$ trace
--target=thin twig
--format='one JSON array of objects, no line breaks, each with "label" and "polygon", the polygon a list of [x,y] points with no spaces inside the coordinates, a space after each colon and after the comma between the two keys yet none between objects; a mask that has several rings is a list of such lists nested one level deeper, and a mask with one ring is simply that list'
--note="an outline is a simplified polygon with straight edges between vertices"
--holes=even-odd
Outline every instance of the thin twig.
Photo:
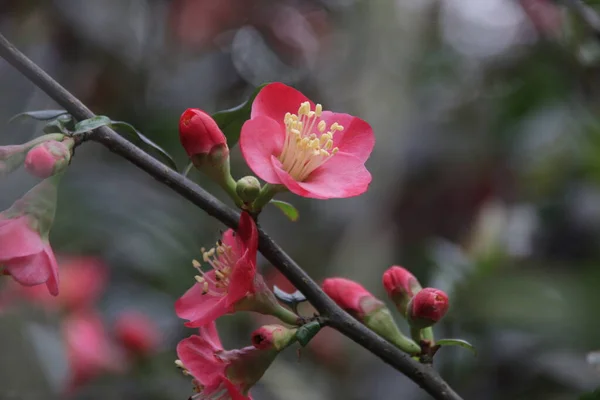
[{"label": "thin twig", "polygon": [[[259,250],[297,289],[301,291],[318,311],[329,319],[328,325],[337,330],[374,354],[387,363],[404,374],[428,392],[433,398],[443,400],[461,400],[460,396],[430,367],[414,361],[408,356],[361,324],[336,305],[306,273],[259,227]],[[236,228],[240,214],[222,203],[199,186],[147,154],[108,127],[101,127],[87,135],[86,139],[99,142],[113,152],[123,157],[197,206],[229,227]],[[77,119],[81,120],[90,118],[95,115],[81,102],[11,44],[5,37],[0,34],[0,55]]]}]

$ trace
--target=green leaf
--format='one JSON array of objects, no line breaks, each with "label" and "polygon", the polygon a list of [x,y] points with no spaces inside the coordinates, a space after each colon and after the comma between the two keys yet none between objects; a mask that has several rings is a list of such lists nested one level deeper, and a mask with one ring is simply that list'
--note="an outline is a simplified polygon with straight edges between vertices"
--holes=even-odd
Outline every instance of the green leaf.
[{"label": "green leaf", "polygon": [[67,114],[63,114],[50,122],[46,124],[46,125],[43,129],[44,133],[49,134],[55,133],[70,134],[69,127],[72,126],[73,120],[71,115]]},{"label": "green leaf", "polygon": [[242,126],[246,120],[250,119],[251,108],[253,101],[263,87],[269,83],[265,83],[257,87],[245,102],[233,108],[216,112],[212,116],[227,138],[228,146],[231,148],[235,146],[239,139]]},{"label": "green leaf", "polygon": [[298,290],[293,293],[288,293],[282,290],[275,285],[274,284],[273,290],[274,294],[280,301],[293,307],[297,304],[303,302],[307,300],[305,296]]},{"label": "green leaf", "polygon": [[320,323],[317,321],[312,321],[302,326],[297,330],[296,335],[297,340],[303,347],[307,345],[314,336],[320,331],[321,327]]},{"label": "green leaf", "polygon": [[24,112],[16,115],[12,117],[9,121],[9,123],[14,121],[18,119],[26,117],[41,121],[46,121],[55,119],[62,115],[68,114],[67,110],[41,110],[35,111]]},{"label": "green leaf", "polygon": [[138,139],[147,146],[151,148],[162,157],[166,164],[173,169],[177,171],[178,169],[176,164],[173,158],[168,152],[148,138],[136,129],[130,124],[123,121],[111,121],[113,127],[116,128],[120,127],[131,133],[135,134]]},{"label": "green leaf", "polygon": [[299,217],[299,213],[298,211],[292,204],[278,200],[272,200],[269,202],[281,210],[284,214],[286,216],[292,221],[296,221]]},{"label": "green leaf", "polygon": [[75,125],[74,130],[72,133],[74,135],[79,134],[93,130],[103,126],[110,126],[112,122],[109,117],[99,115],[79,122]]},{"label": "green leaf", "polygon": [[441,339],[436,341],[436,345],[445,346],[458,346],[469,349],[471,351],[472,351],[476,356],[477,352],[473,345],[466,341],[461,339]]}]

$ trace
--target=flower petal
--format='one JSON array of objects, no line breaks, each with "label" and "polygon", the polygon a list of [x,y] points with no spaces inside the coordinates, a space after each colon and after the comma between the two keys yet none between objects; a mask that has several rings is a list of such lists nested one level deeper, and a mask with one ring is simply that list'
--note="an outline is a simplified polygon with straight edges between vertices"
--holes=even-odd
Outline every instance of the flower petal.
[{"label": "flower petal", "polygon": [[53,296],[57,296],[59,292],[59,286],[58,265],[55,256],[51,247],[49,243],[45,243],[43,252],[45,256],[47,261],[47,265],[49,269],[49,275],[46,285],[49,291]]},{"label": "flower petal", "polygon": [[203,386],[212,386],[224,377],[225,369],[225,364],[216,357],[210,343],[199,336],[194,335],[179,342],[176,349],[178,357],[182,362],[186,369],[189,370],[193,377],[199,381]]},{"label": "flower petal", "polygon": [[366,168],[361,160],[349,154],[342,153],[338,153],[317,169],[310,174],[306,181],[296,183],[309,194],[304,197],[320,198],[322,199],[333,198],[346,198],[360,195],[366,191],[371,181],[371,175]]},{"label": "flower petal", "polygon": [[199,328],[199,333],[202,338],[207,341],[214,351],[222,350],[223,349],[218,332],[216,327],[216,323],[213,321]]},{"label": "flower petal", "polygon": [[246,396],[241,393],[240,388],[239,388],[230,381],[226,379],[225,378],[224,383],[228,391],[229,397],[230,395],[231,400],[252,400],[252,396]]},{"label": "flower petal", "polygon": [[244,249],[249,249],[250,253],[248,256],[251,262],[255,263],[256,255],[258,243],[258,233],[256,225],[254,221],[250,215],[246,212],[242,212],[240,219],[239,225],[237,231],[237,237],[240,242],[239,248]]},{"label": "flower petal", "polygon": [[0,262],[13,258],[22,257],[39,253],[43,250],[43,244],[39,234],[30,228],[26,217],[18,217],[18,218],[3,220],[0,221]]},{"label": "flower petal", "polygon": [[264,116],[258,116],[245,122],[242,128],[239,141],[242,154],[248,165],[254,173],[264,180],[269,183],[276,184],[280,183],[277,175],[273,170],[270,161],[270,157],[274,155],[277,156],[281,153],[285,137],[285,130],[274,120]]},{"label": "flower petal", "polygon": [[13,258],[4,262],[4,265],[6,269],[15,280],[22,285],[27,286],[33,286],[47,282],[51,274],[51,269],[48,258],[46,256],[45,252],[41,251],[39,253],[17,258]]},{"label": "flower petal", "polygon": [[229,278],[230,282],[228,286],[228,293],[226,297],[227,301],[225,306],[230,307],[234,307],[236,302],[240,301],[250,293],[253,293],[254,283],[254,277],[256,273],[256,269],[255,265],[256,261],[254,255],[254,259],[251,259],[249,248],[244,255],[240,258],[234,267]]},{"label": "flower petal", "polygon": [[278,123],[283,131],[285,130],[284,117],[287,112],[297,114],[300,104],[308,100],[313,111],[315,104],[307,98],[302,93],[295,89],[282,83],[276,82],[267,85],[257,95],[252,105],[251,115],[251,119],[260,116],[268,117]]},{"label": "flower petal", "polygon": [[220,316],[226,314],[231,311],[226,306],[225,297],[221,297],[213,296],[209,294],[203,295],[203,286],[197,283],[193,286],[179,299],[175,302],[175,309],[176,313],[180,318],[188,320],[185,326],[190,327],[201,327],[214,320]]},{"label": "flower petal", "polygon": [[348,114],[323,111],[322,118],[326,123],[327,128],[335,122],[344,127],[344,130],[336,132],[333,137],[334,147],[338,147],[340,153],[348,153],[353,155],[364,163],[368,158],[371,153],[374,146],[375,140],[372,128],[366,121]]},{"label": "flower petal", "polygon": [[[309,192],[300,186],[298,182],[287,173],[283,168],[282,164],[276,157],[272,156],[271,158],[271,162],[273,169],[277,174],[281,183],[290,191],[295,194],[300,196],[307,197],[311,197]],[[320,198],[319,196],[315,198]]]}]

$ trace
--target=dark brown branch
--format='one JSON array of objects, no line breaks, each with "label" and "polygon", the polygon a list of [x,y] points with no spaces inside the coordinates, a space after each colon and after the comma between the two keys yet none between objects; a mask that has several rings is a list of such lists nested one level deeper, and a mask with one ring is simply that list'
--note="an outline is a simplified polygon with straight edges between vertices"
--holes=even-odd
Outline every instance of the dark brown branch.
[{"label": "dark brown branch", "polygon": [[[430,367],[414,361],[408,356],[361,324],[336,305],[304,271],[264,231],[260,229],[259,249],[264,256],[269,261],[300,290],[320,313],[329,318],[328,325],[350,338],[411,379],[425,390],[435,399],[461,400],[460,396]],[[199,186],[155,159],[122,137],[110,128],[102,127],[87,135],[85,139],[99,142],[113,152],[123,157],[228,226],[233,228],[237,226],[239,214],[222,203]],[[0,35],[0,55],[77,119],[81,120],[90,118],[95,115],[82,103],[12,45],[4,36]]]}]

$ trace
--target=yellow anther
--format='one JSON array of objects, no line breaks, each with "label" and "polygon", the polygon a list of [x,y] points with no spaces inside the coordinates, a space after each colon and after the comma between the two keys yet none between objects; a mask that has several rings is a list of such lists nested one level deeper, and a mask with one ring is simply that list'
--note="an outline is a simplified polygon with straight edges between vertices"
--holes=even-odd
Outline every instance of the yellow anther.
[{"label": "yellow anther", "polygon": [[328,157],[330,155],[329,152],[323,149],[320,150],[320,155],[324,157]]},{"label": "yellow anther", "polygon": [[208,293],[209,289],[209,285],[207,281],[204,281],[203,286],[203,290],[202,294],[204,295]]},{"label": "yellow anther", "polygon": [[210,257],[209,252],[204,252],[202,256],[203,256],[203,260],[206,264],[210,259]]},{"label": "yellow anther", "polygon": [[331,150],[333,147],[333,142],[330,138],[330,140],[328,140],[324,147],[327,150]]},{"label": "yellow anther", "polygon": [[174,360],[176,361],[174,362],[176,366],[183,369],[185,368],[184,365],[181,360],[177,359],[178,360]]},{"label": "yellow anther", "polygon": [[331,150],[331,155],[337,154],[336,153],[340,150],[336,147]]},{"label": "yellow anther", "polygon": [[294,135],[299,137],[301,133],[300,130],[296,129],[292,129],[290,130],[293,135],[294,133]]},{"label": "yellow anther", "polygon": [[308,145],[309,141],[309,139],[305,137],[301,139],[301,146],[306,147]]},{"label": "yellow anther", "polygon": [[315,115],[315,112],[313,111],[309,111],[307,115],[308,117],[308,119],[312,119]]},{"label": "yellow anther", "polygon": [[201,266],[200,262],[195,259],[193,259],[192,262],[193,267],[197,269],[201,267]]},{"label": "yellow anther", "polygon": [[316,113],[317,117],[320,117],[322,113],[322,105],[320,104],[316,104],[315,111],[315,115]]},{"label": "yellow anther", "polygon": [[211,248],[207,253],[210,257],[213,257],[215,253],[215,248]]},{"label": "yellow anther", "polygon": [[310,135],[309,138],[310,139],[312,140],[317,138],[317,135],[313,133],[313,134]]},{"label": "yellow anther", "polygon": [[330,127],[330,129],[331,133],[336,132],[334,131],[338,130],[338,128],[340,125],[336,122],[334,122]]},{"label": "yellow anther", "polygon": [[203,284],[205,281],[206,280],[202,277],[198,275],[197,275],[193,277],[195,278],[195,280],[199,283]]},{"label": "yellow anther", "polygon": [[322,120],[318,123],[317,127],[319,131],[320,132],[324,132],[326,128],[326,124],[325,121]]},{"label": "yellow anther", "polygon": [[222,280],[226,277],[221,271],[217,270],[216,269],[215,273],[217,280]]}]

